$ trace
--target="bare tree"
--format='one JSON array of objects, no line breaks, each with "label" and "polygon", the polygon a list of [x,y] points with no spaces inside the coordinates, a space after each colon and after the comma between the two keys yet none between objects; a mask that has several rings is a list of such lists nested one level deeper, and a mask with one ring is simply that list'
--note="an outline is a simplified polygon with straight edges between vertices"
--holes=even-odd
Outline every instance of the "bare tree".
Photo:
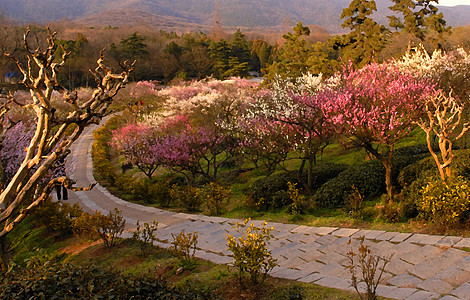
[{"label": "bare tree", "polygon": [[[444,181],[452,175],[451,169],[451,165],[454,155],[452,149],[455,142],[464,136],[464,135],[470,128],[470,123],[462,124],[462,114],[464,110],[464,106],[457,99],[453,97],[451,92],[448,96],[441,90],[427,100],[425,107],[427,118],[422,119],[416,123],[426,134],[428,148],[439,170],[440,177]],[[434,151],[432,145],[433,133],[437,138],[441,157]]]},{"label": "bare tree", "polygon": [[[32,102],[28,103],[20,103],[11,93],[3,99],[5,107],[15,104],[33,110],[35,114],[36,130],[28,147],[23,162],[13,177],[0,195],[0,224],[4,224],[0,229],[0,262],[3,268],[7,266],[3,251],[6,235],[36,207],[42,203],[56,185],[63,184],[68,188],[74,190],[87,190],[93,187],[77,188],[73,186],[74,181],[66,177],[54,178],[45,184],[41,184],[48,172],[58,160],[63,159],[70,153],[70,147],[88,125],[99,122],[106,113],[108,107],[119,90],[126,84],[129,74],[133,69],[134,63],[128,65],[126,61],[121,65],[123,72],[116,74],[104,64],[104,54],[101,52],[95,69],[90,71],[94,76],[97,87],[92,93],[90,98],[79,102],[77,93],[66,90],[58,81],[58,73],[70,54],[61,49],[62,57],[56,57],[55,33],[47,29],[47,45],[43,51],[40,46],[33,50],[28,43],[29,27],[25,33],[23,38],[26,60],[26,65],[9,53],[5,53],[16,65],[23,76],[22,84],[29,90]],[[67,116],[62,117],[57,113],[52,100],[53,91],[61,92],[63,101],[69,104],[72,109]]]}]

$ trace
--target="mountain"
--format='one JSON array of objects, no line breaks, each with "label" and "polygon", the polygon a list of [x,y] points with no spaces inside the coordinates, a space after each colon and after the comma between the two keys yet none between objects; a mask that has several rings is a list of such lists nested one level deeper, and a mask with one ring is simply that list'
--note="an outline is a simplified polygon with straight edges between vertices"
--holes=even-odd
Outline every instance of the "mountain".
[{"label": "mountain", "polygon": [[[60,0],[0,0],[0,7],[4,14],[21,22],[31,22],[46,23],[63,19],[67,19],[85,23],[89,26],[116,26],[142,24],[147,24],[163,28],[181,28],[208,31],[215,22],[216,0]],[[349,6],[350,0],[247,0],[218,0],[221,25],[229,27],[265,27],[282,29],[286,21],[290,27],[301,20],[304,24],[316,24],[322,26],[332,33],[344,32],[340,25],[340,16],[343,8]],[[443,13],[449,25],[456,26],[470,24],[470,5],[452,7],[439,7]],[[386,16],[392,13],[386,8],[391,5],[391,0],[377,0],[378,11],[373,17],[382,24],[388,23]]]}]

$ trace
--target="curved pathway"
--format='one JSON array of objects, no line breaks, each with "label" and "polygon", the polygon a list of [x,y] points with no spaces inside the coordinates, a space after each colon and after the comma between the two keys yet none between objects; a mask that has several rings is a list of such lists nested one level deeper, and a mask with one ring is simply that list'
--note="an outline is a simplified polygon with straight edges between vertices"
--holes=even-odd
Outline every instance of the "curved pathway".
[{"label": "curved pathway", "polygon": [[[387,266],[383,282],[377,291],[380,296],[397,299],[470,299],[470,238],[403,233],[331,227],[312,227],[292,224],[268,223],[275,228],[274,236],[269,245],[274,257],[278,259],[278,266],[269,274],[273,276],[317,284],[328,287],[352,291],[350,284],[350,275],[344,266],[349,260],[344,256],[351,248],[347,243],[351,239],[353,244],[357,246],[359,237],[364,237],[366,244],[370,246],[373,253],[383,256],[393,255],[391,261]],[[106,214],[116,207],[121,210],[126,220],[126,232],[123,237],[129,237],[138,220],[145,222],[156,220],[159,224],[157,234],[159,241],[156,245],[168,248],[172,240],[171,233],[177,234],[183,229],[187,232],[199,231],[197,257],[225,265],[231,262],[226,245],[226,233],[233,233],[234,222],[239,220],[171,212],[130,203],[113,196],[98,183],[92,191],[84,192],[70,192],[70,201],[79,203],[88,211],[99,210]],[[94,125],[87,129],[73,147],[67,163],[68,175],[77,181],[77,186],[86,186],[95,181],[92,172],[91,150],[93,130],[98,128]]]}]

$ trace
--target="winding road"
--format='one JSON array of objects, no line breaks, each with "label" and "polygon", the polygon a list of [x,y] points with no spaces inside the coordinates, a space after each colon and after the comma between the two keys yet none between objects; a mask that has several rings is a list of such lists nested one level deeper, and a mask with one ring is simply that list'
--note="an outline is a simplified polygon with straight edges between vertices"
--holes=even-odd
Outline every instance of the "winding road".
[{"label": "winding road", "polygon": [[[378,295],[396,299],[470,299],[470,238],[403,233],[331,227],[312,227],[292,224],[268,223],[275,228],[274,237],[270,242],[269,247],[279,264],[270,274],[275,277],[284,278],[317,284],[322,286],[352,291],[350,284],[350,272],[343,267],[349,262],[345,255],[351,248],[348,241],[357,246],[359,238],[364,237],[374,254],[385,256],[393,255],[391,261],[386,267],[382,283],[378,289]],[[172,238],[171,233],[177,234],[183,229],[187,232],[199,231],[198,250],[195,256],[221,264],[227,264],[231,262],[226,245],[226,233],[234,234],[233,223],[241,220],[171,212],[127,202],[112,195],[103,187],[97,184],[93,190],[85,192],[70,192],[69,201],[78,203],[87,211],[98,210],[106,214],[115,208],[120,209],[126,220],[126,231],[122,237],[130,237],[132,229],[136,227],[136,221],[145,222],[158,221],[157,245],[166,248],[171,245]],[[68,159],[67,170],[69,176],[77,181],[77,186],[86,186],[94,182],[91,149],[93,140],[92,131],[98,127],[94,125],[88,128],[74,145]],[[262,221],[253,221],[258,224]]]}]

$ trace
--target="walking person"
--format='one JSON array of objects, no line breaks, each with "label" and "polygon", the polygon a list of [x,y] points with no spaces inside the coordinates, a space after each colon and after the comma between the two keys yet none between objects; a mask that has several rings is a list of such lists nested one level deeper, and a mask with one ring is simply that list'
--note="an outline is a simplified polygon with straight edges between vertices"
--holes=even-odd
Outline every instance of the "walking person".
[{"label": "walking person", "polygon": [[[53,172],[53,177],[56,178],[66,176],[65,165],[65,160],[62,158],[57,161],[57,162]],[[57,199],[60,201],[61,199],[66,200],[68,200],[68,193],[67,189],[64,185],[63,183],[55,187],[57,195]]]}]

